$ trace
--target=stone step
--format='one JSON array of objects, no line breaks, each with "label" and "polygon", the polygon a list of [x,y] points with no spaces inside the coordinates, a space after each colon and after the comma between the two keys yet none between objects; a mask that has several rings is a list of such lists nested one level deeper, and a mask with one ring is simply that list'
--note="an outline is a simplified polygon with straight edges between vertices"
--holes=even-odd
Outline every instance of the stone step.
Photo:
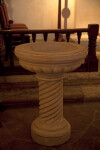
[{"label": "stone step", "polygon": [[[100,85],[84,85],[82,86],[64,86],[63,94],[64,98],[64,102],[81,102],[96,101],[100,101]],[[0,92],[0,103],[6,104],[17,103],[38,103],[38,88],[18,88],[14,89],[2,89]]]},{"label": "stone step", "polygon": [[[31,75],[19,75],[5,76],[1,76],[0,79],[0,89],[19,88],[25,88],[38,87],[38,81],[35,74]],[[95,85],[100,84],[100,72],[95,72],[85,73],[81,72],[83,73],[69,73],[64,75],[64,83],[63,81],[64,86],[71,86],[86,85]]]},{"label": "stone step", "polygon": [[73,73],[75,72],[71,73],[65,74],[64,79],[64,85],[67,86],[71,86],[86,85],[95,85],[100,84],[100,72],[83,72],[81,73],[77,72]]},{"label": "stone step", "polygon": [[[33,75],[22,75],[8,76],[4,76],[0,77],[0,103],[3,104],[7,104],[26,103],[38,103],[38,81],[35,74]],[[63,91],[64,97],[64,102],[81,102],[96,101],[100,101],[100,72],[95,72],[97,73],[69,73],[64,75],[64,93]]]}]

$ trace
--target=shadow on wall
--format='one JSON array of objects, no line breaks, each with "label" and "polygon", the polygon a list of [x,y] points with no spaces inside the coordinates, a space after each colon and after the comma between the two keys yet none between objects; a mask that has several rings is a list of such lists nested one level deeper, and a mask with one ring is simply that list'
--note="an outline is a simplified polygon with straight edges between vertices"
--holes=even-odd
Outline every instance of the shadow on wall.
[{"label": "shadow on wall", "polygon": [[68,19],[70,15],[70,11],[68,7],[68,0],[65,0],[65,8],[63,8],[62,13],[62,15],[64,19],[64,29],[68,28],[67,27],[67,19]]},{"label": "shadow on wall", "polygon": [[8,10],[10,15],[9,17],[12,21],[13,19],[13,10],[11,2],[11,0],[5,0],[6,6],[7,4],[7,8]]}]

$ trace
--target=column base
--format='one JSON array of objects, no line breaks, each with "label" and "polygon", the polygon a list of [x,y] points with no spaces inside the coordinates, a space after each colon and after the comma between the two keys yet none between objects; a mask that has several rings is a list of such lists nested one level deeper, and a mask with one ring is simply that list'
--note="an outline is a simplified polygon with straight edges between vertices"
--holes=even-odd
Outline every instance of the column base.
[{"label": "column base", "polygon": [[[64,143],[70,139],[71,133],[71,127],[68,121],[64,119],[65,125],[65,126],[60,129],[54,130],[49,130],[45,129],[45,130],[38,127],[37,128],[35,121],[37,120],[33,121],[31,128],[31,132],[32,138],[34,141],[35,142],[42,145],[49,146],[55,146],[60,145]],[[41,127],[41,122],[40,125]]]}]

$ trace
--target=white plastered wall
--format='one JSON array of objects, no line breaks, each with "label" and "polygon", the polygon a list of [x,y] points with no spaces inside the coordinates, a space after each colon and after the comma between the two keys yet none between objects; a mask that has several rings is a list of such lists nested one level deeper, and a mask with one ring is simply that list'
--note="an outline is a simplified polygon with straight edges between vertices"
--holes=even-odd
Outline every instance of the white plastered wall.
[{"label": "white plastered wall", "polygon": [[[7,7],[9,12],[9,17],[15,21],[13,22],[19,23],[23,23],[27,24],[28,28],[33,29],[41,29],[56,28],[57,26],[57,0],[52,0],[52,1],[50,0],[6,0]],[[53,3],[51,2],[53,1]]]},{"label": "white plastered wall", "polygon": [[100,0],[76,0],[75,13],[75,27],[87,27],[88,24],[100,24]]},{"label": "white plastered wall", "polygon": [[[19,23],[25,23],[28,27],[30,29],[52,29],[57,28],[57,24],[58,8],[58,0],[5,0],[8,10],[10,18],[14,20],[14,22]],[[68,2],[68,7],[70,10],[70,16],[67,20],[67,26],[68,28],[72,28],[87,27],[89,23],[90,24],[91,24],[95,23],[100,24],[100,0],[67,0]],[[65,6],[65,0],[62,0],[62,10]],[[64,28],[64,19],[62,16],[62,28]]]}]

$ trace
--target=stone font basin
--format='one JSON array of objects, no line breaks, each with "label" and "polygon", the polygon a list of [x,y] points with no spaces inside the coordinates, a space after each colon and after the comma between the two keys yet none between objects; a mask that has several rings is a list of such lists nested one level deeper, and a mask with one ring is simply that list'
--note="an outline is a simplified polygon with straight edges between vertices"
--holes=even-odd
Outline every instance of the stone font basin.
[{"label": "stone font basin", "polygon": [[72,43],[60,42],[47,42],[45,43],[35,43],[23,44],[16,47],[15,52],[16,55],[19,59],[20,64],[26,69],[31,71],[33,72],[42,73],[40,72],[48,73],[52,72],[57,73],[59,73],[60,70],[63,73],[72,71],[81,65],[82,61],[86,55],[87,53],[86,48],[80,45]]}]

